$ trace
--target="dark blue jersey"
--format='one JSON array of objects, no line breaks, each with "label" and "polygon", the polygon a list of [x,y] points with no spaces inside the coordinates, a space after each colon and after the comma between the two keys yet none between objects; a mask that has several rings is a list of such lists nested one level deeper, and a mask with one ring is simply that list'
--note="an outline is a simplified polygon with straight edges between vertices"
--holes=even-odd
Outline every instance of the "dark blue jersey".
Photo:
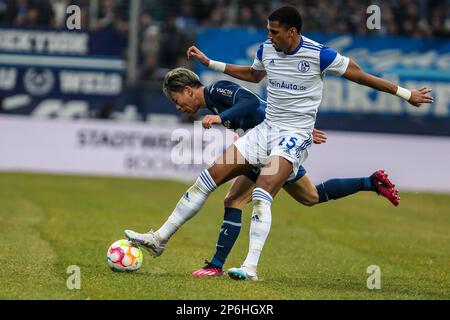
[{"label": "dark blue jersey", "polygon": [[[255,94],[233,82],[227,81],[218,81],[204,88],[204,94],[207,108],[213,113],[220,116],[223,125],[228,128],[233,130],[242,129],[245,131],[254,127],[264,121],[265,117],[266,102]],[[303,166],[300,166],[296,177],[286,182],[285,185],[293,184],[307,173]],[[245,174],[249,179],[256,182],[261,170],[255,167]]]},{"label": "dark blue jersey", "polygon": [[250,91],[242,87],[235,83],[228,81],[217,81],[204,88],[204,94],[207,108],[213,113],[220,116],[223,125],[228,128],[233,130],[242,129],[245,131],[254,127],[264,121],[265,117],[266,102]]}]

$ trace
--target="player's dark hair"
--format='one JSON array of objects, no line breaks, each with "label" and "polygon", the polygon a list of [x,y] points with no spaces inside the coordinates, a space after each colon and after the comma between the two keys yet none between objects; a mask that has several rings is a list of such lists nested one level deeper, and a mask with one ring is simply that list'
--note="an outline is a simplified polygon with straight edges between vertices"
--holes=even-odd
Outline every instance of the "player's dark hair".
[{"label": "player's dark hair", "polygon": [[171,99],[170,92],[182,92],[185,86],[190,86],[196,88],[198,88],[202,86],[200,79],[197,74],[188,69],[179,67],[171,70],[167,73],[164,79],[163,84],[163,91],[166,96]]},{"label": "player's dark hair", "polygon": [[268,18],[269,21],[277,21],[287,29],[294,27],[297,29],[297,33],[300,33],[302,28],[302,19],[300,14],[296,8],[289,6],[284,6],[272,12]]}]

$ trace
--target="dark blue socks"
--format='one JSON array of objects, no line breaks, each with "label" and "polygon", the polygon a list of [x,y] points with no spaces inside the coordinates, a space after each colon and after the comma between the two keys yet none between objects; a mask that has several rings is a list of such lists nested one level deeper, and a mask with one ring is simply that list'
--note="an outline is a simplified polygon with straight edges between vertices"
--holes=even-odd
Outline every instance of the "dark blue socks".
[{"label": "dark blue socks", "polygon": [[355,193],[359,191],[375,191],[375,188],[371,181],[370,177],[366,177],[364,178],[336,179],[329,180],[316,186],[319,196],[319,203],[325,202],[329,200],[341,198]]},{"label": "dark blue socks", "polygon": [[216,252],[211,262],[211,263],[220,268],[222,268],[239,234],[241,227],[242,210],[234,208],[225,208],[224,219],[219,236],[216,247]]},{"label": "dark blue socks", "polygon": [[[241,228],[242,210],[234,208],[225,208],[224,219],[216,246],[216,251],[211,261],[211,263],[220,268],[222,268],[239,234]],[[363,178],[337,179],[329,180],[316,186],[319,196],[319,203],[334,199],[338,199],[355,193],[359,191],[375,191],[375,187],[372,183],[370,177]]]}]

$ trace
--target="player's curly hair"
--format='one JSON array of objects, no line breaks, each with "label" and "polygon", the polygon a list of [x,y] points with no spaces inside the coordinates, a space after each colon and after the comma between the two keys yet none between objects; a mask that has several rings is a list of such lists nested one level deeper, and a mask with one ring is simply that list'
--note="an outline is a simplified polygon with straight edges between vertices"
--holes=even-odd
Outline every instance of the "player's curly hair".
[{"label": "player's curly hair", "polygon": [[300,14],[297,9],[291,6],[284,6],[272,12],[268,18],[269,21],[277,21],[287,29],[294,27],[297,29],[297,34],[301,32],[303,21],[302,23],[302,18]]},{"label": "player's curly hair", "polygon": [[181,92],[186,86],[190,86],[196,88],[198,88],[202,86],[199,76],[195,73],[188,69],[179,67],[169,71],[165,76],[163,83],[163,87],[162,89],[165,95],[169,98],[171,98],[170,95],[171,92]]}]

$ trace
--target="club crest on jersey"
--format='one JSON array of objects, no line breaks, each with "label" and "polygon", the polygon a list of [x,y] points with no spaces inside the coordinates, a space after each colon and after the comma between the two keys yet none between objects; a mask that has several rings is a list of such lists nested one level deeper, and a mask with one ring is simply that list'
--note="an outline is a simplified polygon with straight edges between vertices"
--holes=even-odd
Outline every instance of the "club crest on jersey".
[{"label": "club crest on jersey", "polygon": [[303,60],[299,62],[298,66],[298,70],[303,73],[304,73],[308,72],[310,68],[310,64],[307,61]]}]

